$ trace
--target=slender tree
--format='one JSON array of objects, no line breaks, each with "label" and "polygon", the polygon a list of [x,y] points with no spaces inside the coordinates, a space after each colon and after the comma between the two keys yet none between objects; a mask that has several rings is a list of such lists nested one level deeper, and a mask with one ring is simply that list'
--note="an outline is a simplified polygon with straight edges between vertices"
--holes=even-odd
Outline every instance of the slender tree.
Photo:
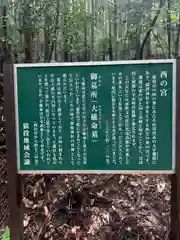
[{"label": "slender tree", "polygon": [[171,0],[167,0],[167,29],[168,43],[168,57],[170,60],[171,56]]},{"label": "slender tree", "polygon": [[155,25],[160,14],[161,10],[161,8],[162,8],[164,4],[164,0],[160,0],[159,5],[159,7],[156,14],[153,19],[150,25],[149,29],[146,34],[144,38],[141,46],[140,55],[140,59],[143,59],[143,54],[145,45],[153,29],[153,28]]}]

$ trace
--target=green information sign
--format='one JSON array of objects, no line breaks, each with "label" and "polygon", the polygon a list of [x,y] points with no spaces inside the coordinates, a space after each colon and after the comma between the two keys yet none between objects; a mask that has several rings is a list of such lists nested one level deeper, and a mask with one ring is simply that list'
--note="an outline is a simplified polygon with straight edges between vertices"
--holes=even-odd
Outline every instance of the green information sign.
[{"label": "green information sign", "polygon": [[19,173],[101,173],[129,173],[148,172],[152,173],[159,172],[175,172],[175,116],[176,60],[152,60],[150,61],[129,61],[74,63],[14,64],[15,102],[16,116],[17,160]]}]

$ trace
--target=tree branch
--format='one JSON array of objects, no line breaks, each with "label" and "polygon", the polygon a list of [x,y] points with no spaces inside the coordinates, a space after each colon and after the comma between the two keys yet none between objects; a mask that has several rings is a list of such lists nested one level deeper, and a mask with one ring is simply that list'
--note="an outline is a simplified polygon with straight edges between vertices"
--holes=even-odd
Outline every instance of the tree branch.
[{"label": "tree branch", "polygon": [[6,149],[6,145],[2,145],[4,146],[0,146],[0,150],[5,150]]}]

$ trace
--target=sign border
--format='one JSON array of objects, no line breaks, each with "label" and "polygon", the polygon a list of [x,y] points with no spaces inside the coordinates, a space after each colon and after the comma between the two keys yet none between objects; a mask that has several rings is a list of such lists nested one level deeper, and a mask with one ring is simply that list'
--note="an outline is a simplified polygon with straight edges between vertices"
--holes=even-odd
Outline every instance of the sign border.
[{"label": "sign border", "polygon": [[[39,63],[15,64],[13,65],[14,81],[14,95],[15,107],[16,135],[16,140],[17,162],[17,170],[19,174],[77,174],[174,174],[176,166],[175,162],[176,150],[176,59],[161,59],[157,60],[133,60],[127,61],[129,60],[119,61],[101,61],[79,62],[67,62]],[[121,65],[145,64],[154,64],[157,63],[161,64],[166,63],[173,63],[173,72],[172,95],[172,104],[173,102],[172,111],[172,169],[163,171],[163,170],[135,170],[77,170],[40,170],[42,171],[36,170],[31,171],[29,170],[20,170],[20,158],[19,135],[19,117],[18,100],[17,77],[17,68],[45,67],[68,67],[73,66],[71,67],[86,66],[98,66]]]}]

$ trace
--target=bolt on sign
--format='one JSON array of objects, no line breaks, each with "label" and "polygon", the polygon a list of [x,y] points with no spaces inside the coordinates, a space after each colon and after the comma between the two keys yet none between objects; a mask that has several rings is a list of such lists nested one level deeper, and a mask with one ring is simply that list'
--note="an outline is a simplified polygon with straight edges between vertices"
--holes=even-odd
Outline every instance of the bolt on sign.
[{"label": "bolt on sign", "polygon": [[81,173],[110,173],[167,172],[171,173],[175,172],[175,124],[176,60],[146,60],[140,61],[94,62],[83,63],[15,64],[14,69],[15,102],[16,122],[16,140],[18,173]]}]

